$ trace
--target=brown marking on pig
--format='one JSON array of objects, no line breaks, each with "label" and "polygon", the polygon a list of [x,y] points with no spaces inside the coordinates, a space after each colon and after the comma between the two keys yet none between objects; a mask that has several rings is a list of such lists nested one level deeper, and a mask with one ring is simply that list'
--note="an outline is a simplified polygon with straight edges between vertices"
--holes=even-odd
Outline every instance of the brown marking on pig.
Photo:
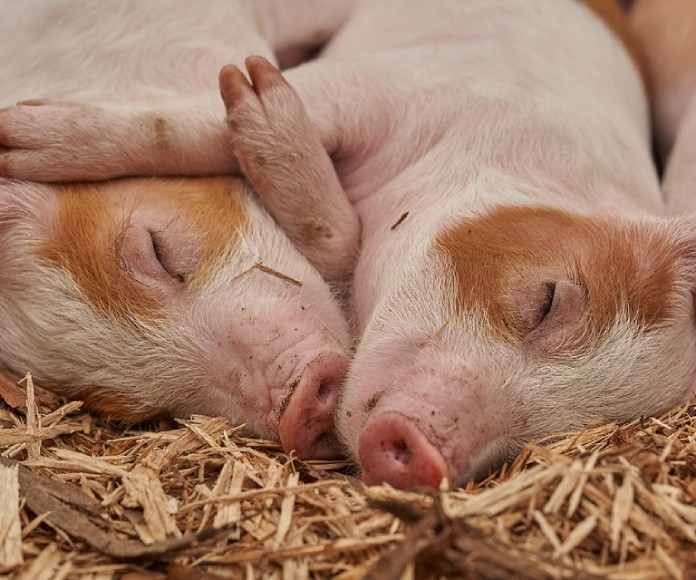
[{"label": "brown marking on pig", "polygon": [[623,43],[639,72],[644,85],[647,87],[647,76],[645,63],[637,40],[631,30],[628,19],[625,13],[615,0],[582,0],[585,5],[598,16]]},{"label": "brown marking on pig", "polygon": [[110,208],[111,202],[98,186],[90,184],[55,185],[59,192],[60,207],[54,223],[53,234],[43,245],[38,256],[49,264],[69,272],[74,282],[88,300],[102,313],[128,319],[132,313],[149,320],[159,311],[156,294],[143,285],[135,283],[124,269],[119,254],[118,240],[124,230],[125,225]]},{"label": "brown marking on pig", "polygon": [[145,320],[153,320],[161,316],[161,305],[158,295],[146,286],[134,280],[128,273],[119,254],[120,239],[128,225],[128,216],[120,217],[119,210],[120,199],[112,191],[119,187],[142,188],[147,190],[138,196],[138,204],[160,204],[169,211],[176,207],[176,219],[183,218],[197,236],[198,255],[196,265],[185,280],[189,288],[195,290],[209,277],[211,271],[228,250],[232,250],[239,237],[248,227],[248,218],[238,197],[239,188],[246,187],[240,179],[223,177],[181,179],[131,179],[102,184],[74,184],[58,185],[60,206],[53,226],[53,235],[44,244],[38,256],[49,264],[68,272],[87,300],[101,312],[127,320],[136,315]]},{"label": "brown marking on pig", "polygon": [[179,215],[188,221],[198,235],[200,253],[197,267],[190,274],[187,280],[190,287],[197,287],[210,276],[211,271],[226,252],[233,248],[239,238],[249,228],[249,219],[239,198],[239,192],[248,187],[241,179],[230,177],[207,177],[205,178],[170,179],[161,178],[142,181],[148,189],[148,196],[155,200],[159,198],[163,200],[174,200],[174,205],[180,208]]},{"label": "brown marking on pig", "polygon": [[149,140],[154,150],[167,152],[170,148],[169,128],[166,120],[159,116],[154,116],[148,119],[149,127]]},{"label": "brown marking on pig", "polygon": [[117,420],[125,421],[131,424],[137,423],[167,412],[161,408],[148,408],[140,402],[135,403],[131,394],[106,387],[95,386],[70,394],[71,398],[82,400],[88,408]]},{"label": "brown marking on pig", "polygon": [[601,219],[577,216],[555,209],[523,207],[501,207],[484,216],[460,221],[439,235],[436,246],[450,261],[458,289],[455,306],[459,313],[482,307],[496,333],[505,340],[512,342],[521,340],[529,329],[520,328],[509,298],[516,292],[528,292],[532,300],[534,288],[563,277],[582,286],[587,294],[587,304],[581,325],[567,343],[573,345],[589,332],[596,336],[611,328],[620,309],[625,307],[642,328],[649,329],[670,318],[675,310],[670,298],[677,283],[675,265],[677,249],[667,244],[659,234],[648,229],[635,226],[620,226]]},{"label": "brown marking on pig", "polygon": [[323,221],[317,218],[310,218],[299,221],[299,241],[301,244],[308,245],[319,242],[323,240],[330,240],[333,236],[333,232],[329,226]]}]

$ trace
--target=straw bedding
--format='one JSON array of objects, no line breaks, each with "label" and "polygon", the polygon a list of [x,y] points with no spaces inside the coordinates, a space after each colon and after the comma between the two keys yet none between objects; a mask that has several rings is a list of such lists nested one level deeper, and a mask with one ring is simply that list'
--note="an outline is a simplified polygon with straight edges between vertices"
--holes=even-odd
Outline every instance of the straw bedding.
[{"label": "straw bedding", "polygon": [[398,492],[386,486],[365,489],[344,464],[305,463],[283,453],[276,444],[247,438],[225,419],[196,416],[184,421],[165,421],[136,428],[119,426],[83,410],[80,403],[62,401],[34,386],[29,375],[18,384],[6,378],[0,379],[0,576],[26,579],[73,578],[315,578],[619,578],[623,579],[696,578],[696,404],[683,405],[659,418],[645,417],[625,425],[603,424],[528,445],[514,463],[483,481],[458,490],[433,493]]}]

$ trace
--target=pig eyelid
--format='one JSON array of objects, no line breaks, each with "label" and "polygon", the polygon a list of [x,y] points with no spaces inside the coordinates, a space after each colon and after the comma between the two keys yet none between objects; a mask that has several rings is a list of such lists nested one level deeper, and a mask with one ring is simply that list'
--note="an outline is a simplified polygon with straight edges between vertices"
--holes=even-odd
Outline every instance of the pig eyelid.
[{"label": "pig eyelid", "polygon": [[557,305],[558,299],[558,294],[556,291],[557,283],[554,281],[544,283],[545,293],[541,308],[538,326],[546,319],[549,314],[551,314]]},{"label": "pig eyelid", "polygon": [[167,258],[166,245],[162,233],[158,231],[148,230],[152,246],[153,253],[156,259],[164,271],[171,277],[181,283],[185,283],[185,275],[182,273],[177,271],[169,262]]},{"label": "pig eyelid", "polygon": [[535,304],[532,311],[532,318],[529,322],[529,326],[526,329],[525,333],[532,333],[544,325],[547,320],[553,316],[559,305],[561,292],[557,291],[558,287],[557,281],[547,281],[542,284]]}]

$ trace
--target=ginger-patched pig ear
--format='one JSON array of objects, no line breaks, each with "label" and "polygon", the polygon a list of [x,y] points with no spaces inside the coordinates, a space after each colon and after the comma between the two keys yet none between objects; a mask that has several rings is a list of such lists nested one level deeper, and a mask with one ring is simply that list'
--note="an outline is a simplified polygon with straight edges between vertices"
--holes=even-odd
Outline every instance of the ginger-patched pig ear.
[{"label": "ginger-patched pig ear", "polygon": [[322,144],[319,134],[309,118],[297,93],[286,81],[279,70],[263,57],[249,57],[247,64],[251,84],[237,67],[227,66],[220,72],[220,89],[226,108],[234,151],[242,169],[266,208],[313,265],[328,279],[337,280],[344,279],[350,274],[357,255],[360,238],[360,224],[356,213],[346,196],[329,156]]}]

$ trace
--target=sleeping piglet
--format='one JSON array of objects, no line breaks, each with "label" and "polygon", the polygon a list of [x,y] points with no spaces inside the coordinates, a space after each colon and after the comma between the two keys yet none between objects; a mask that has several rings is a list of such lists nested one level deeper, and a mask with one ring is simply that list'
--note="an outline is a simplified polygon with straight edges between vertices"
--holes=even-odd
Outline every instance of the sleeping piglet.
[{"label": "sleeping piglet", "polygon": [[[376,52],[360,62],[362,85],[378,96],[351,101],[374,138],[361,159],[338,160],[347,192],[363,224],[362,248],[353,284],[353,307],[361,336],[337,415],[338,430],[349,452],[359,460],[366,483],[387,482],[398,487],[437,486],[444,477],[456,486],[510,459],[529,438],[581,427],[596,416],[618,421],[661,411],[693,394],[696,366],[696,232],[694,219],[659,219],[663,207],[651,158],[646,101],[637,67],[619,37],[629,38],[620,11],[608,3],[595,3],[594,13],[581,3],[540,0],[519,2],[439,2],[432,11],[392,0],[363,3],[352,18],[363,17],[357,37],[348,24],[325,50],[323,63],[346,45]],[[298,97],[273,66],[257,58],[248,61],[252,86],[231,66],[220,77],[241,166],[256,188],[282,196],[294,167],[278,168],[257,162],[283,139],[258,140],[256,135],[287,132],[289,120],[275,112],[294,108]],[[299,73],[291,78],[312,114],[313,94]],[[399,15],[386,41],[379,30],[388,12]],[[379,52],[381,42],[400,46],[399,51]]]},{"label": "sleeping piglet", "polygon": [[[247,183],[237,177],[119,179],[111,182],[50,185],[0,178],[0,366],[21,375],[30,370],[38,381],[59,393],[86,401],[92,407],[132,422],[163,413],[179,416],[202,413],[227,416],[236,423],[245,423],[251,433],[280,441],[303,458],[334,456],[333,417],[349,357],[350,337],[344,315],[327,282],[264,211]],[[125,111],[135,103],[173,103],[216,91],[218,70],[228,61],[256,52],[275,60],[274,53],[299,55],[341,25],[350,2],[334,2],[317,16],[315,2],[229,1],[206,2],[205,10],[189,1],[168,2],[165,12],[159,3],[136,0],[116,3],[59,0],[4,3],[0,32],[0,83],[6,103],[37,93],[55,98],[81,101],[71,112],[86,121],[92,108],[108,103]],[[319,264],[328,279],[343,278],[357,250],[342,244],[346,253],[334,252]],[[140,128],[154,147],[168,152],[168,131],[155,113]],[[325,253],[333,242],[322,230],[312,238]],[[357,244],[358,219],[340,222]],[[33,133],[21,142],[28,152],[40,150]],[[69,139],[82,145],[86,144],[76,124]],[[37,101],[24,104],[30,111],[42,108]],[[6,147],[7,127],[0,128],[2,145]],[[167,162],[173,173],[176,169],[175,153]],[[226,138],[223,155],[234,156]],[[82,161],[98,163],[85,150]],[[329,232],[338,240],[343,233],[337,228]]]},{"label": "sleeping piglet", "polygon": [[[665,219],[650,147],[646,97],[636,64],[626,47],[627,31],[620,9],[610,0],[440,0],[426,4],[402,0],[362,0],[319,58],[282,74],[260,56],[247,60],[248,82],[236,66],[223,69],[219,81],[228,111],[229,128],[213,118],[217,105],[212,97],[161,113],[182,171],[243,171],[271,212],[305,252],[297,224],[311,198],[313,212],[332,223],[340,216],[338,202],[346,197],[362,224],[362,245],[353,281],[351,303],[360,338],[335,419],[346,451],[359,462],[366,484],[386,482],[401,488],[461,484],[507,461],[531,438],[583,426],[596,417],[619,421],[660,411],[691,396],[696,370],[696,224],[691,218]],[[71,106],[49,103],[40,107],[16,106],[0,115],[6,137],[5,172],[9,175],[68,178],[81,176],[83,145],[70,143]],[[162,153],[148,143],[141,126],[152,112],[145,107],[127,112],[111,107],[91,111],[90,124],[115,129],[92,139],[89,147],[108,158],[107,172],[119,175],[141,170],[167,173]],[[134,147],[116,157],[105,153],[127,133]],[[231,139],[237,161],[231,163],[216,150],[225,135]],[[31,152],[12,142],[30,133],[42,143]],[[315,171],[330,159],[335,163],[336,176]],[[59,159],[60,169],[39,162]]]}]

